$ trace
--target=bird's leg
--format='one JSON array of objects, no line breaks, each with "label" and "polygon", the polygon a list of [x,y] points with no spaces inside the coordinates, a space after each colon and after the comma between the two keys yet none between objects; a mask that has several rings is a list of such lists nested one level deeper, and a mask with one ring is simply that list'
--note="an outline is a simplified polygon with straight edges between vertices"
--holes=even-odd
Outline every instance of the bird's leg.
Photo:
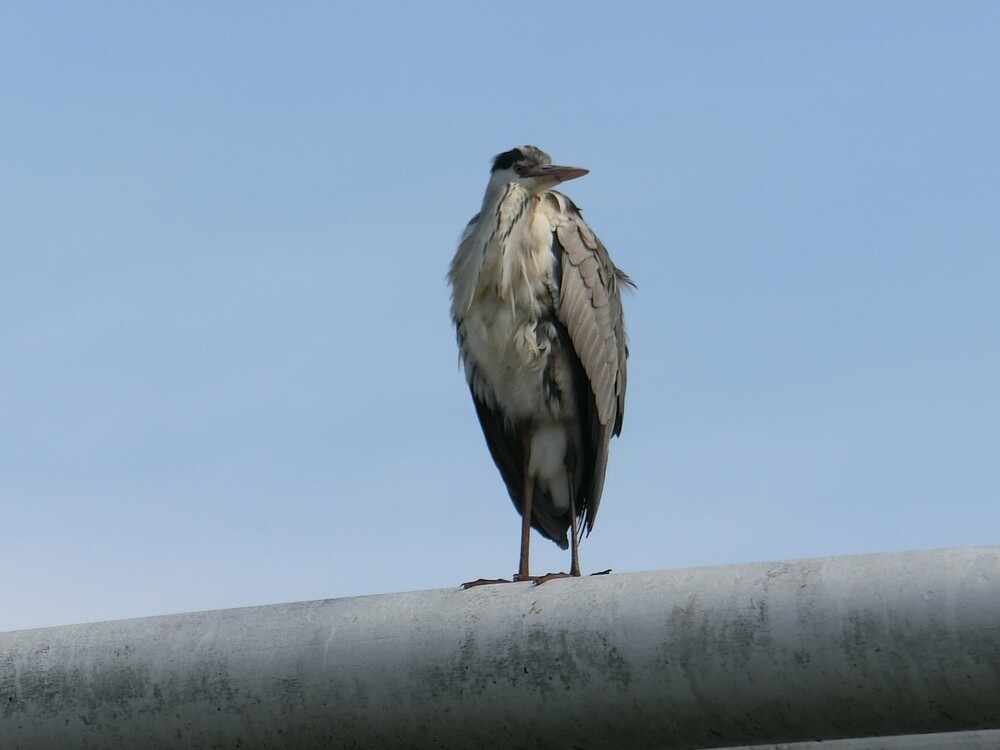
[{"label": "bird's leg", "polygon": [[534,479],[529,472],[529,462],[526,455],[525,467],[524,496],[522,506],[522,521],[519,568],[515,581],[531,580],[529,570],[529,552],[531,525],[532,498],[534,486]]},{"label": "bird's leg", "polygon": [[578,529],[578,523],[575,511],[575,505],[571,494],[570,499],[570,526],[571,548],[571,565],[569,573],[560,572],[550,573],[533,579],[536,586],[540,585],[550,580],[569,577],[580,577]]},{"label": "bird's leg", "polygon": [[581,576],[581,572],[579,560],[579,551],[578,520],[575,511],[575,505],[571,496],[570,501],[570,508],[571,516],[570,523],[571,545],[571,566],[569,575],[575,577]]},{"label": "bird's leg", "polygon": [[[524,494],[522,500],[522,518],[519,569],[513,580],[514,582],[532,580],[536,580],[529,574],[529,552],[531,525],[532,500],[534,485],[534,479],[530,472],[530,436],[526,436],[524,442],[525,451],[524,468]],[[466,589],[476,586],[511,582],[504,579],[480,579],[461,584],[461,588]]]},{"label": "bird's leg", "polygon": [[[525,460],[525,473],[524,494],[522,508],[522,522],[519,567],[518,573],[514,577],[514,582],[532,580],[538,581],[529,574],[529,550],[531,526],[531,511],[534,480],[527,469],[529,461]],[[480,579],[461,584],[461,588],[466,589],[482,585],[487,585],[501,583],[510,583],[505,579]]]},{"label": "bird's leg", "polygon": [[581,574],[579,560],[579,518],[577,514],[575,501],[576,489],[576,482],[579,478],[576,471],[576,458],[575,451],[570,451],[566,458],[567,467],[567,475],[570,479],[569,503],[570,519],[571,555],[571,566],[569,575],[578,578]]}]

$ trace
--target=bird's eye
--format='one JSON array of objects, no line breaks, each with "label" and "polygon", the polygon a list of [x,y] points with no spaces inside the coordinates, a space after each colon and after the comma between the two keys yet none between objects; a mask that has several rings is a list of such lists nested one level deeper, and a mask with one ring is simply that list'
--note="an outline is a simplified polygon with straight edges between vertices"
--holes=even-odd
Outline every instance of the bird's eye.
[{"label": "bird's eye", "polygon": [[524,174],[525,170],[525,169],[524,165],[519,164],[515,164],[517,165],[514,165],[514,169],[515,173],[519,175],[519,176]]}]

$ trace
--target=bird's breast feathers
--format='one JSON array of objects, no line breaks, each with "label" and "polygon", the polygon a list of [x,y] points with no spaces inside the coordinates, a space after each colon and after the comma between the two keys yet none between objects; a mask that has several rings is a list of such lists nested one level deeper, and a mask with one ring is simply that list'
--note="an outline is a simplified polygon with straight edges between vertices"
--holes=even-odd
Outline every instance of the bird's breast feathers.
[{"label": "bird's breast feathers", "polygon": [[547,389],[538,387],[544,378],[557,334],[552,323],[557,292],[556,265],[552,249],[552,227],[547,216],[537,209],[539,200],[522,188],[508,191],[491,213],[487,207],[466,233],[452,267],[453,310],[467,375],[475,393],[489,403],[504,403],[511,417],[531,417],[551,408],[544,398]]}]

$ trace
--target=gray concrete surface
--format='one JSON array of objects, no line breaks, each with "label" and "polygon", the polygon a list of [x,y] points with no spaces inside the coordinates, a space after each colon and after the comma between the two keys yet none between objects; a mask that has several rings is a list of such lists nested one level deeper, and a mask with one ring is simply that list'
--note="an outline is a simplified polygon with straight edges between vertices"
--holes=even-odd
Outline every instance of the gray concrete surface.
[{"label": "gray concrete surface", "polygon": [[0,750],[95,748],[586,748],[688,748],[756,745],[929,732],[970,732],[1000,728],[1000,547],[753,564],[551,581],[540,587],[525,583],[299,603],[0,633]]}]

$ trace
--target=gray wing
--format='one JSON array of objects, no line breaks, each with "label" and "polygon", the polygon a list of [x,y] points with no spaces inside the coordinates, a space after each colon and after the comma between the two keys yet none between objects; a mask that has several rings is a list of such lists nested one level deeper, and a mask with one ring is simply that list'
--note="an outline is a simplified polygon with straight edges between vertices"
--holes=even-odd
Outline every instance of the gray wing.
[{"label": "gray wing", "polygon": [[559,212],[551,214],[554,227],[554,251],[561,254],[561,274],[557,316],[566,328],[593,395],[592,407],[583,416],[583,430],[590,438],[588,464],[594,468],[584,499],[584,514],[587,531],[591,531],[603,490],[611,436],[620,434],[623,422],[628,352],[621,298],[621,285],[633,285],[630,279],[614,265],[606,248],[589,227],[572,201],[559,193],[549,193],[550,197],[559,202]]}]

